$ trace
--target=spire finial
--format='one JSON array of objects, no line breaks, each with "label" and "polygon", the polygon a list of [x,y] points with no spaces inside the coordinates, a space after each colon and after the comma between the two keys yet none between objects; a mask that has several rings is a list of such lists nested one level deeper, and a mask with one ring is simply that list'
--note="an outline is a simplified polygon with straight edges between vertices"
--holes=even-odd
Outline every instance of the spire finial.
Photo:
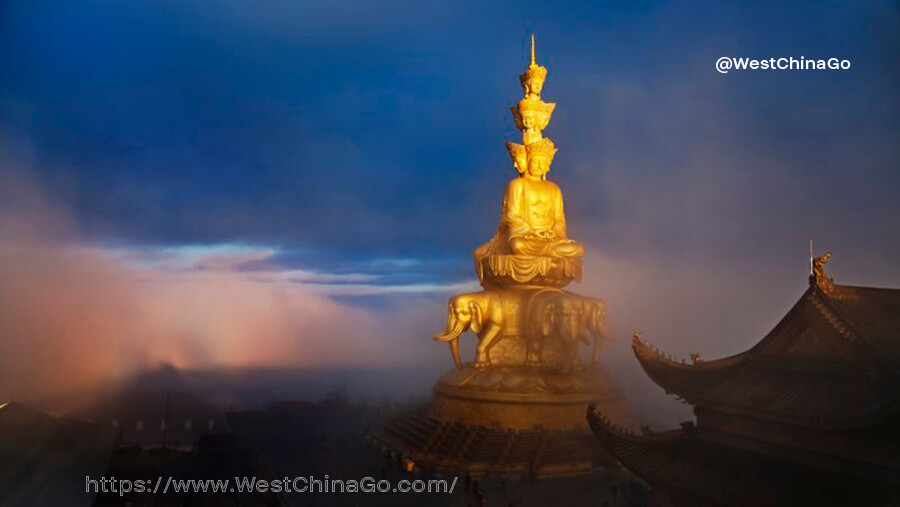
[{"label": "spire finial", "polygon": [[524,97],[517,106],[511,109],[518,128],[523,131],[523,144],[527,145],[542,139],[541,131],[547,126],[555,104],[542,102],[540,95],[547,75],[547,69],[537,64],[535,57],[535,40],[534,33],[531,33],[531,44],[530,61],[525,71],[519,78],[524,93]]},{"label": "spire finial", "polygon": [[814,256],[813,241],[814,240],[810,239],[809,244],[809,273],[810,277],[814,277]]},{"label": "spire finial", "polygon": [[531,38],[530,63],[529,67],[536,66],[535,53],[535,41],[534,34],[532,31]]}]

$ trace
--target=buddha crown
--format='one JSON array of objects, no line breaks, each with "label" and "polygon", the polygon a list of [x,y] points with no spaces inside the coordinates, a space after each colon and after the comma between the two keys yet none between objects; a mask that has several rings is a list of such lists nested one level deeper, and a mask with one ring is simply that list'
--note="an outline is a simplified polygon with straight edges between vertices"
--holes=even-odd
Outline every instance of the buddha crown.
[{"label": "buddha crown", "polygon": [[543,138],[542,140],[536,141],[525,146],[525,150],[528,158],[543,158],[550,162],[551,162],[557,150],[553,142],[548,138]]},{"label": "buddha crown", "polygon": [[530,62],[527,69],[523,74],[519,76],[520,82],[526,97],[532,97],[539,98],[542,87],[547,75],[548,69],[535,63],[535,47],[534,36],[532,33],[531,40],[531,45]]},{"label": "buddha crown", "polygon": [[[529,98],[524,98],[515,106],[510,108],[515,122],[517,126],[520,130],[541,130],[545,129],[549,122],[555,107],[556,103],[546,103],[539,99]],[[531,125],[527,125],[523,119],[527,117],[533,118],[535,123]]]},{"label": "buddha crown", "polygon": [[520,175],[524,174],[528,166],[528,160],[533,157],[542,158],[550,163],[555,155],[556,149],[552,142],[543,138],[542,131],[547,127],[555,107],[555,103],[547,103],[540,99],[540,95],[547,73],[547,69],[535,63],[535,41],[533,33],[531,39],[531,47],[530,62],[525,73],[519,76],[526,96],[510,109],[516,125],[523,135],[523,141],[522,145],[506,142],[507,149],[512,159],[514,166]]}]

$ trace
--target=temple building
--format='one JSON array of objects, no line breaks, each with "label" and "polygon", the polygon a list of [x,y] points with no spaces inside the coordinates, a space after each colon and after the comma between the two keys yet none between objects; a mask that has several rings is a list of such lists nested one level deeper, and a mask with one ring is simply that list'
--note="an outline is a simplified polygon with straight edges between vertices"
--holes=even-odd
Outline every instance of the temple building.
[{"label": "temple building", "polygon": [[618,426],[601,409],[590,408],[587,419],[600,442],[625,467],[649,483],[657,505],[694,506],[753,506],[900,505],[900,290],[836,285],[823,271],[830,253],[811,261],[810,287],[774,328],[751,349],[728,358],[704,361],[695,353],[689,361],[678,361],[652,347],[636,332],[632,350],[648,376],[666,391],[693,405],[696,422],[684,422],[678,430],[637,435]]}]

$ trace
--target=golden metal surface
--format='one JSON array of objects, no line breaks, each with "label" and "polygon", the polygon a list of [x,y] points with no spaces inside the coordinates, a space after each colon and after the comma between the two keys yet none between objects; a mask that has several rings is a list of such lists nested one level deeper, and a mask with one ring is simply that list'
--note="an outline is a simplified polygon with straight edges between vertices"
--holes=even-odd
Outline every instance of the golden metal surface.
[{"label": "golden metal surface", "polygon": [[555,106],[544,102],[540,97],[548,70],[535,62],[534,39],[532,35],[531,60],[520,80],[525,97],[511,110],[517,126],[523,133],[523,144],[505,142],[519,177],[510,181],[504,193],[500,223],[494,237],[474,251],[475,268],[482,286],[486,288],[516,284],[563,287],[573,280],[580,280],[583,246],[567,237],[563,197],[560,188],[546,178],[557,149],[551,140],[542,136],[542,130],[547,126]]},{"label": "golden metal surface", "polygon": [[591,349],[591,363],[597,364],[601,343],[608,335],[604,324],[606,311],[604,302],[561,290],[572,280],[580,279],[583,245],[567,237],[562,190],[546,178],[557,149],[550,139],[541,136],[555,106],[540,100],[548,69],[536,64],[533,35],[530,62],[520,79],[525,97],[512,109],[517,125],[523,133],[523,144],[507,142],[506,146],[518,175],[507,184],[502,203],[500,223],[494,237],[474,251],[475,269],[485,290],[455,296],[449,301],[446,328],[433,339],[449,343],[455,366],[461,370],[469,370],[460,356],[459,337],[468,330],[478,336],[475,359],[471,366],[473,375],[482,370],[491,370],[491,379],[473,383],[470,379],[455,388],[478,384],[483,392],[487,385],[518,386],[517,393],[547,391],[548,378],[554,378],[555,384],[577,386],[576,391],[592,390],[581,376],[580,344],[588,344]]},{"label": "golden metal surface", "polygon": [[[548,124],[555,106],[540,99],[548,69],[536,64],[533,37],[530,62],[520,79],[525,97],[511,109],[517,126],[522,132],[522,144],[505,142],[517,176],[508,182],[503,197],[500,220],[495,236],[473,252],[476,273],[484,291],[455,295],[449,300],[445,330],[433,338],[449,344],[455,368],[443,376],[434,387],[433,415],[445,421],[462,420],[469,424],[498,424],[507,428],[529,428],[535,425],[558,429],[584,427],[587,404],[601,404],[607,410],[617,410],[621,394],[611,381],[597,366],[603,341],[609,338],[605,325],[606,303],[563,290],[572,280],[581,280],[583,246],[567,236],[562,190],[546,177],[558,148],[541,133]],[[469,330],[478,338],[474,361],[466,363],[460,354],[459,339]],[[590,364],[582,364],[581,355],[583,345],[590,349]]]}]

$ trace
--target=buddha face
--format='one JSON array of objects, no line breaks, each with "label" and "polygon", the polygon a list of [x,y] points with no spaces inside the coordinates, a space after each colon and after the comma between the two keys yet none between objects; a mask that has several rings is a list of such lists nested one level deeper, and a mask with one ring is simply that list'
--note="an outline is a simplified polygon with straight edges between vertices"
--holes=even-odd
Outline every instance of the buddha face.
[{"label": "buddha face", "polygon": [[522,124],[526,129],[533,130],[543,130],[547,126],[550,117],[546,112],[533,109],[527,109],[521,112]]},{"label": "buddha face", "polygon": [[528,158],[528,173],[532,176],[541,178],[548,172],[550,167],[549,160],[543,156],[532,156]]},{"label": "buddha face", "polygon": [[523,174],[527,169],[527,159],[525,155],[517,155],[515,158],[513,163],[514,167],[519,174]]},{"label": "buddha face", "polygon": [[526,95],[540,95],[542,88],[543,84],[543,80],[534,78],[525,80],[524,88]]},{"label": "buddha face", "polygon": [[527,129],[532,130],[539,128],[538,118],[535,111],[523,111],[522,114],[522,123]]}]

